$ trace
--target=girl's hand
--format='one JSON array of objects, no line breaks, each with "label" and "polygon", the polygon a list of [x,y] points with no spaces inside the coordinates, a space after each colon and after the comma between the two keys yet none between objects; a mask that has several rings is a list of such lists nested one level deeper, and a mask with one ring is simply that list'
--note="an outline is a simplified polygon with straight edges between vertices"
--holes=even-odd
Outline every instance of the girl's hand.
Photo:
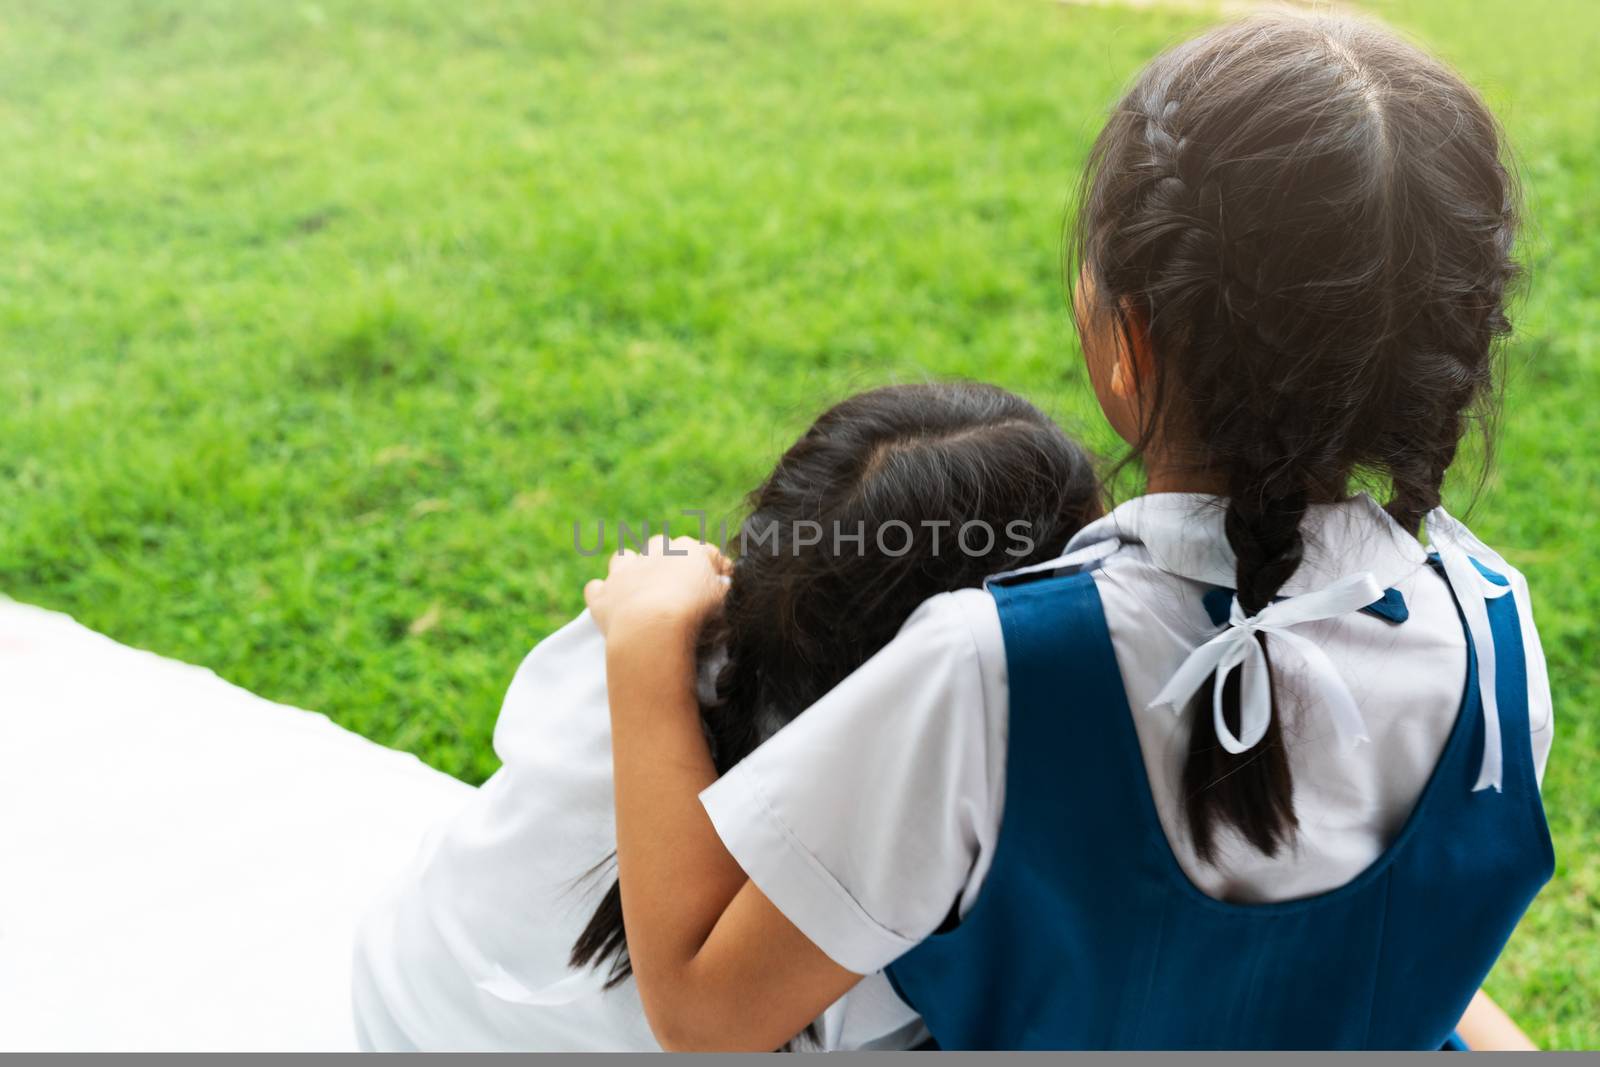
[{"label": "girl's hand", "polygon": [[662,534],[648,540],[642,553],[626,550],[610,558],[607,578],[588,581],[584,590],[585,600],[598,627],[610,642],[616,634],[649,631],[694,632],[725,595],[731,565],[717,548],[692,537],[676,537],[669,543]]}]

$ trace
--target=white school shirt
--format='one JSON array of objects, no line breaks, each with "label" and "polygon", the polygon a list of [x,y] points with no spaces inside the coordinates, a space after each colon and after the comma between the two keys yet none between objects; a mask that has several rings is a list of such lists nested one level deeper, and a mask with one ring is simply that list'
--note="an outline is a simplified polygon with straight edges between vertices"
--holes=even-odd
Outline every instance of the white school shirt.
[{"label": "white school shirt", "polygon": [[[1159,493],[1129,501],[1075,536],[1066,553],[1104,558],[1094,573],[1161,825],[1185,873],[1207,896],[1241,902],[1282,901],[1337,888],[1371,864],[1399,830],[1432,772],[1462,705],[1467,660],[1465,634],[1447,584],[1427,563],[1427,551],[1368,496],[1311,508],[1303,524],[1304,560],[1281,594],[1311,592],[1363,569],[1402,594],[1410,614],[1401,624],[1356,612],[1296,628],[1326,650],[1360,707],[1371,742],[1351,748],[1341,743],[1330,720],[1297,688],[1296,659],[1285,654],[1275,662],[1299,827],[1293,847],[1268,858],[1225,831],[1216,867],[1200,862],[1183,829],[1179,789],[1189,730],[1188,716],[1146,707],[1194,648],[1218,632],[1201,602],[1205,586],[1233,588],[1235,567],[1217,497]],[[964,915],[978,896],[993,855],[1003,811],[1008,705],[1006,656],[995,601],[983,590],[963,590],[930,598],[881,652],[704,792],[701,799],[726,846],[755,884],[812,942],[846,970],[877,972],[937,930],[956,901]],[[1523,614],[1534,760],[1541,777],[1553,734],[1544,656],[1529,615]],[[1108,758],[1107,753],[1055,753],[1065,776],[1078,761]],[[1527,584],[1508,574],[1521,611],[1527,612]]]},{"label": "white school shirt", "polygon": [[[658,1051],[632,980],[605,991],[606,970],[569,968],[570,949],[615,875],[610,865],[591,873],[616,847],[604,638],[586,612],[534,648],[519,667],[496,725],[493,745],[504,765],[454,816],[431,833],[410,867],[367,912],[356,939],[353,993],[360,1044],[368,1050]],[[910,1048],[927,1036],[917,1016],[897,998],[881,974],[864,980],[819,1019],[821,1045],[827,1049]]]}]

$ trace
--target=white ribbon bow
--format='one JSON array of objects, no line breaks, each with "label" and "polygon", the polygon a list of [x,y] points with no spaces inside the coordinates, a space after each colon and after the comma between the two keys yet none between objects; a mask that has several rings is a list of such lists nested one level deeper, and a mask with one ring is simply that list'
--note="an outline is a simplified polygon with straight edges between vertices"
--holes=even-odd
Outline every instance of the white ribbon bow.
[{"label": "white ribbon bow", "polygon": [[[1369,571],[1347,576],[1323,589],[1279,600],[1248,617],[1234,596],[1226,629],[1194,650],[1151,703],[1149,709],[1169,708],[1174,714],[1182,713],[1206,679],[1214,673],[1213,696],[1214,729],[1220,745],[1234,755],[1250,750],[1265,735],[1271,716],[1270,684],[1266,655],[1255,634],[1268,634],[1298,653],[1313,683],[1313,689],[1327,704],[1340,737],[1349,747],[1369,740],[1365,723],[1347,685],[1326,653],[1314,642],[1289,630],[1293,626],[1354,612],[1382,598],[1383,592]],[[1224,720],[1222,691],[1227,678],[1235,668],[1240,669],[1240,734],[1236,736]]]},{"label": "white ribbon bow", "polygon": [[1503,759],[1497,696],[1495,644],[1487,610],[1487,601],[1509,593],[1511,587],[1495,585],[1481,574],[1471,561],[1474,556],[1510,580],[1512,571],[1502,558],[1440,507],[1427,514],[1426,527],[1431,547],[1438,553],[1448,582],[1454,592],[1472,638],[1477,661],[1480,698],[1484,718],[1485,740],[1479,775],[1473,791],[1492,788],[1499,792],[1502,787]]}]

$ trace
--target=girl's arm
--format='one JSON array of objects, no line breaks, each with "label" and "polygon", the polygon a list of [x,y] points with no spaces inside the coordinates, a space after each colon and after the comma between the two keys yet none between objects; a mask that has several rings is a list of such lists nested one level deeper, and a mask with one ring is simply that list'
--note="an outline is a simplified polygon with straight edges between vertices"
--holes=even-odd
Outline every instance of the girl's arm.
[{"label": "girl's arm", "polygon": [[717,777],[701,728],[694,690],[694,641],[705,614],[721,600],[726,563],[714,549],[689,538],[677,538],[669,547],[658,537],[640,554],[613,556],[607,580],[588,583],[584,595],[607,642],[607,678],[613,731],[619,876],[630,958],[646,1014],[657,1040],[668,1050],[773,1050],[795,1035],[861,978],[834,963],[783,916],[748,879],[723,846],[697,795]]},{"label": "girl's arm", "polygon": [[1537,1047],[1517,1025],[1484,991],[1480,990],[1471,1001],[1457,1028],[1457,1032],[1471,1051],[1538,1051]]}]

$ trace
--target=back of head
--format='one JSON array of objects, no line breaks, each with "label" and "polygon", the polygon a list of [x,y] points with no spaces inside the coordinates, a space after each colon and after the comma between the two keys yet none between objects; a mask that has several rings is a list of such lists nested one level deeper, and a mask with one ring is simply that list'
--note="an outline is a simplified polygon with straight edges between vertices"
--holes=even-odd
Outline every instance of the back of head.
[{"label": "back of head", "polygon": [[731,584],[721,612],[702,635],[704,654],[722,656],[715,678],[715,699],[704,710],[718,768],[725,771],[770,733],[812,704],[886,644],[921,602],[938,593],[980,584],[987,575],[1058,554],[1070,536],[1100,512],[1098,485],[1089,456],[1033,405],[1010,392],[977,383],[949,382],[884,387],[852,396],[822,414],[749,497],[749,513],[740,532]]},{"label": "back of head", "polygon": [[[809,707],[890,641],[920,603],[939,593],[979,585],[990,574],[1056,556],[1075,532],[1101,513],[1099,487],[1089,455],[1034,406],[1005,390],[973,382],[894,385],[851,396],[822,414],[749,496],[747,517],[730,551],[736,552],[731,581],[720,612],[709,620],[700,637],[701,664],[715,667],[701,715],[717,770],[724,773],[776,730]],[[630,974],[619,889],[613,883],[573,948],[572,966],[610,965],[611,984]]]},{"label": "back of head", "polygon": [[[1157,431],[1186,445],[1184,461],[1227,485],[1227,535],[1236,555],[1240,606],[1252,613],[1267,605],[1301,562],[1300,524],[1309,503],[1343,497],[1354,477],[1390,484],[1389,512],[1410,532],[1435,505],[1472,409],[1492,398],[1494,341],[1509,329],[1503,305],[1514,277],[1515,193],[1495,119],[1472,89],[1444,65],[1372,22],[1280,16],[1241,20],[1181,45],[1152,62],[1121,101],[1095,146],[1085,180],[1074,248],[1101,312],[1122,328],[1146,330],[1155,367],[1141,449]],[[1287,769],[1275,728],[1260,750],[1234,757],[1196,741],[1185,789],[1198,850],[1207,857],[1215,826],[1229,823],[1270,854],[1294,825]]]}]

